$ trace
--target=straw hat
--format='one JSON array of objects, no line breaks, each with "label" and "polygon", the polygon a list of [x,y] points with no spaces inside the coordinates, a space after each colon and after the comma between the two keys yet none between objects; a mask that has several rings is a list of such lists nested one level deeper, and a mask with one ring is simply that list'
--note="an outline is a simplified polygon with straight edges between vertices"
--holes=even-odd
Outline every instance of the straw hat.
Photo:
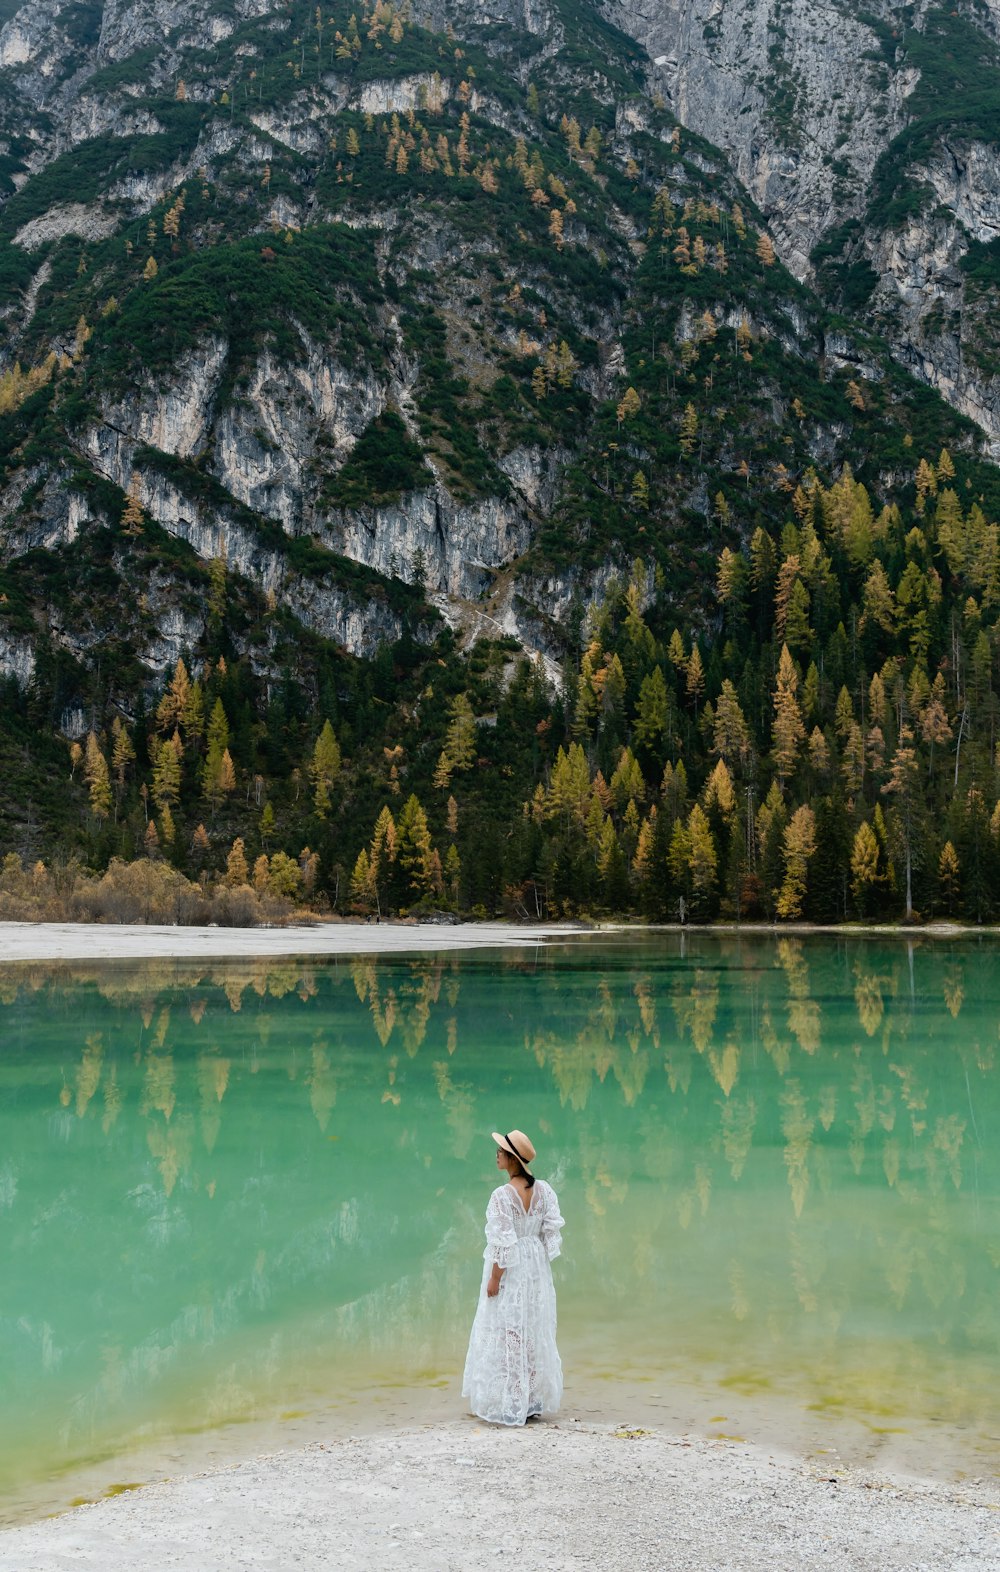
[{"label": "straw hat", "polygon": [[525,1166],[534,1161],[536,1154],[535,1148],[530,1140],[522,1131],[514,1130],[506,1134],[501,1134],[496,1131],[492,1132],[492,1138],[495,1143],[504,1150],[513,1155]]}]

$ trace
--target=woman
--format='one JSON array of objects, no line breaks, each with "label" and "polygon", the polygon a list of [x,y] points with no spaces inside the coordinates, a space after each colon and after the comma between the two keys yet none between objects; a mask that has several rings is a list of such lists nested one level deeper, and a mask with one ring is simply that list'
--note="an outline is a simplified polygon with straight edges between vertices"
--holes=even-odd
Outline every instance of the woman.
[{"label": "woman", "polygon": [[493,1131],[498,1169],[507,1173],[507,1181],[494,1190],[487,1208],[483,1279],[466,1362],[462,1389],[474,1413],[486,1421],[508,1425],[523,1425],[527,1419],[558,1410],[562,1394],[562,1368],[556,1344],[556,1303],[550,1263],[560,1252],[563,1222],[554,1190],[529,1172],[528,1166],[535,1158],[535,1148],[523,1132],[515,1130],[503,1135]]}]

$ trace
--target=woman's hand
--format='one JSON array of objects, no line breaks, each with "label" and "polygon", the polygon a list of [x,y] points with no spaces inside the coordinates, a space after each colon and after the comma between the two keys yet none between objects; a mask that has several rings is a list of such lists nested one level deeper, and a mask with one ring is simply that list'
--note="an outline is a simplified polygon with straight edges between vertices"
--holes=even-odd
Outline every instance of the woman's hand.
[{"label": "woman's hand", "polygon": [[486,1288],[487,1296],[492,1298],[498,1295],[502,1279],[502,1275],[494,1267],[494,1271],[487,1283]]}]

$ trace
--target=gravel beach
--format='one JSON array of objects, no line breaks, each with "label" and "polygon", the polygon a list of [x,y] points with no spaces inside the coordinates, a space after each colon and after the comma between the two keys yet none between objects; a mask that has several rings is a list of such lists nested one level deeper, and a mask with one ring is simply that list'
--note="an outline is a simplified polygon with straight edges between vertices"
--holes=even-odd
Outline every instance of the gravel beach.
[{"label": "gravel beach", "polygon": [[413,1572],[464,1572],[498,1560],[531,1572],[535,1569],[669,1569],[673,1572],[787,1572],[816,1567],[833,1572],[946,1572],[1000,1568],[1000,1490],[981,1485],[958,1486],[851,1473],[829,1464],[797,1462],[750,1446],[551,1421],[506,1432],[467,1419],[277,1453],[216,1472],[156,1484],[0,1535],[0,1572],[54,1572],[85,1567],[110,1572],[321,1572],[405,1568]]},{"label": "gravel beach", "polygon": [[0,962],[27,961],[72,961],[231,958],[297,956],[339,956],[463,950],[475,948],[523,946],[550,939],[578,936],[583,930],[573,924],[519,925],[496,922],[472,923],[325,923],[277,928],[238,928],[124,924],[0,922]]}]

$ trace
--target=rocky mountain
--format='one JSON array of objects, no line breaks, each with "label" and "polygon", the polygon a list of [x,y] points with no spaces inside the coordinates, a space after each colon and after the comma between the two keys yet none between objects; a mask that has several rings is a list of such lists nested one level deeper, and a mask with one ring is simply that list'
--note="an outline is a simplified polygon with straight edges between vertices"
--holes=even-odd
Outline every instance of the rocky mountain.
[{"label": "rocky mountain", "polygon": [[152,714],[180,658],[240,714],[239,780],[285,779],[317,713],[358,748],[351,812],[369,814],[398,735],[447,725],[446,698],[491,672],[487,709],[508,689],[520,656],[536,663],[535,720],[574,683],[595,611],[627,582],[654,631],[679,623],[707,647],[723,624],[715,586],[720,550],[745,551],[762,530],[776,543],[847,464],[875,506],[923,503],[940,452],[986,517],[1000,503],[996,282],[1000,189],[994,136],[999,10],[993,0],[951,10],[873,0],[869,11],[832,0],[497,0],[476,8],[453,1],[151,0],[6,0],[0,43],[0,666],[9,700],[4,745],[22,783],[0,817],[0,841],[29,850],[62,815],[49,764],[72,739],[109,737],[113,720],[138,728],[139,764],[153,766]]},{"label": "rocky mountain", "polygon": [[990,0],[957,6],[828,0],[809,5],[796,0],[696,0],[666,4],[608,0],[606,14],[641,43],[654,63],[653,79],[678,120],[719,146],[753,195],[771,228],[780,255],[797,278],[813,283],[832,307],[864,321],[885,339],[898,361],[978,423],[988,435],[991,456],[1000,458],[1000,346],[994,294],[1000,275],[1000,100],[998,89],[1000,5]]}]

